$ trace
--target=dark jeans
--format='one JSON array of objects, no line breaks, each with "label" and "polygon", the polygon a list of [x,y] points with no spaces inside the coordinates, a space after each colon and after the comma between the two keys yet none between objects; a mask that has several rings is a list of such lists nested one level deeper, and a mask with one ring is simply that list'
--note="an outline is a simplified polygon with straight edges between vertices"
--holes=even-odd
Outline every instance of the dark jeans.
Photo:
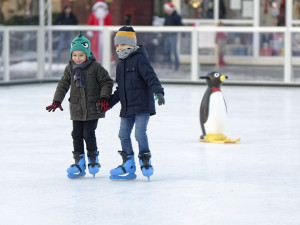
[{"label": "dark jeans", "polygon": [[86,146],[86,148],[88,152],[92,152],[97,151],[97,146],[95,132],[98,123],[98,119],[94,120],[84,121],[73,121],[73,128],[72,135],[73,141],[74,151],[80,153],[80,154],[84,154],[84,144],[83,140],[85,140]]}]

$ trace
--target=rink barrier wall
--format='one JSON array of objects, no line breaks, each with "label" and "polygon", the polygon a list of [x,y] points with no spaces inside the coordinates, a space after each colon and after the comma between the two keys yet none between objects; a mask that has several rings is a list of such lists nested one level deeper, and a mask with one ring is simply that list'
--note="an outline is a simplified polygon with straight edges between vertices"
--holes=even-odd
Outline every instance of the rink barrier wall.
[{"label": "rink barrier wall", "polygon": [[[300,83],[293,83],[273,82],[241,82],[239,81],[235,82],[231,81],[226,81],[226,83],[223,83],[223,86],[234,86],[255,87],[287,87],[291,88],[293,87],[297,88],[300,87]],[[55,83],[57,84],[60,79],[52,78],[54,79],[40,79],[42,80],[36,79],[18,81],[0,82],[0,86],[6,86],[25,85],[38,84]],[[201,85],[206,86],[207,84],[203,81],[179,80],[169,79],[171,80],[164,79],[160,79],[160,80],[162,84],[177,85]]]},{"label": "rink barrier wall", "polygon": [[[2,57],[3,75],[3,81],[0,81],[0,85],[23,83],[30,83],[34,82],[38,83],[43,82],[48,82],[44,75],[48,72],[51,73],[52,57],[47,57],[47,55],[52,55],[47,52],[45,40],[46,40],[46,35],[49,41],[47,42],[48,48],[52,50],[52,31],[102,31],[104,43],[102,50],[103,59],[102,64],[108,71],[110,74],[111,45],[112,45],[111,36],[112,33],[118,31],[120,26],[106,26],[102,27],[90,26],[2,26],[0,30],[3,34]],[[186,81],[182,80],[175,81],[161,80],[165,83],[181,83],[200,84],[199,77],[201,69],[199,62],[198,48],[192,46],[198,46],[198,41],[199,33],[212,32],[224,32],[247,33],[253,33],[253,47],[259,40],[259,33],[284,33],[284,77],[283,82],[269,82],[269,81],[257,83],[253,82],[243,82],[237,81],[233,83],[228,81],[227,84],[231,83],[235,85],[276,86],[296,86],[300,85],[294,81],[292,66],[292,60],[291,35],[293,32],[300,33],[300,28],[296,27],[236,27],[200,26],[196,27],[182,26],[178,27],[154,26],[134,26],[135,32],[158,32],[162,33],[167,32],[189,32],[191,35],[191,66],[191,70],[190,79]],[[10,66],[9,62],[10,58],[10,48],[9,44],[10,40],[10,32],[15,32],[24,32],[33,31],[37,32],[37,62],[38,66],[36,79],[32,80],[10,80]],[[253,57],[259,54],[257,52],[253,51]],[[47,69],[45,68],[47,59],[48,67]]]}]

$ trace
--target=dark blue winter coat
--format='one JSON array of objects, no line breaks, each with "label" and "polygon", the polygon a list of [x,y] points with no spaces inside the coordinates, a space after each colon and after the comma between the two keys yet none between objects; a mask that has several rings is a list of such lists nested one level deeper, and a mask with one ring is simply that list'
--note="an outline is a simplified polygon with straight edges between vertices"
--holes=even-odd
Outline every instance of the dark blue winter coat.
[{"label": "dark blue winter coat", "polygon": [[154,93],[163,93],[164,95],[164,90],[160,82],[149,61],[143,46],[139,46],[139,48],[124,59],[120,60],[117,66],[116,73],[116,81],[118,85],[117,88],[111,98],[110,103],[111,108],[120,101],[121,105],[120,117],[124,117],[129,116],[135,114],[144,113],[148,113],[153,116],[156,112],[155,113]]},{"label": "dark blue winter coat", "polygon": [[165,26],[183,26],[182,22],[181,17],[177,12],[175,9],[174,12],[170,15],[166,14],[165,17],[164,27]]}]

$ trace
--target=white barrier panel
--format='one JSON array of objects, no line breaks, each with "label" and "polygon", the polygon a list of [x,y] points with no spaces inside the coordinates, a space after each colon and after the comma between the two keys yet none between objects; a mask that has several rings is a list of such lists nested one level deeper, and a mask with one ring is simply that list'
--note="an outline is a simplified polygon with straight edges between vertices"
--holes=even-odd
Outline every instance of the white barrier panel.
[{"label": "white barrier panel", "polygon": [[[32,31],[36,32],[37,59],[36,72],[37,73],[34,80],[43,80],[51,78],[52,70],[54,65],[52,62],[53,49],[57,46],[52,47],[53,39],[56,38],[53,32],[62,32],[95,31],[102,32],[103,40],[102,57],[103,55],[102,64],[110,73],[113,73],[111,60],[113,47],[112,38],[114,34],[121,26],[108,26],[104,27],[90,26],[6,26],[4,27],[0,27],[0,32],[3,36],[1,53],[2,57],[2,65],[3,69],[0,72],[0,83],[12,81],[10,72],[11,66],[10,60],[11,54],[10,50],[14,47],[10,45],[11,37],[14,32],[27,32]],[[190,66],[188,70],[189,76],[183,81],[192,81],[199,82],[198,78],[201,73],[201,58],[199,64],[199,56],[197,47],[198,45],[198,36],[202,33],[214,32],[235,33],[252,33],[253,35],[263,33],[282,33],[284,36],[284,56],[280,57],[277,57],[275,61],[284,66],[283,73],[283,79],[278,83],[286,83],[284,84],[296,83],[293,76],[292,61],[292,33],[300,33],[300,28],[292,27],[234,27],[202,26],[198,27],[186,26],[175,27],[157,26],[134,26],[135,31],[139,34],[140,33],[154,34],[161,33],[162,35],[165,33],[175,32],[187,35],[190,37],[190,50],[187,50],[191,53],[187,55],[187,61]],[[252,56],[248,59],[257,59],[260,63],[267,59],[267,57],[260,57],[258,54],[258,50],[254,50]],[[258,39],[252,44],[259,45]],[[258,48],[259,46],[253,46],[253,49]],[[247,61],[247,56],[243,58]],[[47,42],[49,45],[47,48]],[[19,79],[14,79],[15,81]]]}]

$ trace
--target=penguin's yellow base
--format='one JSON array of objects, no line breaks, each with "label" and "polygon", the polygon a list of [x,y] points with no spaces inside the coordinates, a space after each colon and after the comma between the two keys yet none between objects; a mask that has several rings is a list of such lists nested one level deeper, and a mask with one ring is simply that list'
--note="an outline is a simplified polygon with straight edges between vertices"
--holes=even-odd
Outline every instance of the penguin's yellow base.
[{"label": "penguin's yellow base", "polygon": [[221,134],[207,134],[204,139],[199,139],[199,141],[204,142],[216,143],[220,144],[231,143],[235,143],[241,140],[239,139],[241,138],[238,138],[234,140],[232,140],[226,137],[225,135]]}]

